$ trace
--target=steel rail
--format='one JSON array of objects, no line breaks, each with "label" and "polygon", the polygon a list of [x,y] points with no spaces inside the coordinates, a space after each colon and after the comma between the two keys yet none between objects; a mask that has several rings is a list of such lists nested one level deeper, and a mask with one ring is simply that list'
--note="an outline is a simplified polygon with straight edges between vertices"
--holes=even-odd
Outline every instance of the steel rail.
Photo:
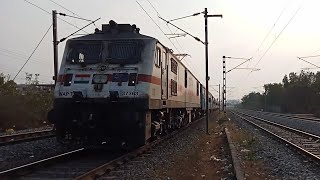
[{"label": "steel rail", "polygon": [[[275,137],[279,140],[289,145],[300,152],[301,153],[311,158],[314,162],[319,163],[320,163],[320,137],[316,135],[312,134],[299,130],[279,124],[272,122],[268,121],[264,119],[247,114],[240,112],[238,112],[230,111],[234,114],[238,116],[242,119],[267,132]],[[247,116],[253,119],[266,124],[269,126],[273,126],[285,130],[282,134],[281,136],[279,132],[278,133],[278,134],[267,128],[263,127],[263,125],[253,122],[253,121],[246,118],[243,116]],[[296,136],[292,138],[292,133],[291,136],[292,140],[288,140],[283,133],[287,133],[285,132],[295,133]],[[317,139],[313,142],[311,142],[311,139]],[[317,146],[316,147],[315,149],[313,145]],[[307,141],[302,141],[302,140],[306,140]],[[299,142],[296,141],[299,140]]]},{"label": "steel rail", "polygon": [[[267,112],[263,111],[265,112],[260,112],[260,113],[273,115],[274,116],[282,117],[286,117],[290,119],[299,119],[311,121],[318,122],[320,122],[320,119],[318,118],[307,117],[294,115],[286,114],[279,113]],[[246,110],[249,111],[258,112],[260,111]]]},{"label": "steel rail", "polygon": [[54,133],[53,129],[47,129],[45,130],[40,130],[28,132],[13,134],[0,135],[0,146],[3,145],[5,145],[17,143],[21,142],[28,141],[45,138],[51,137],[55,136],[55,131]]},{"label": "steel rail", "polygon": [[78,153],[82,152],[86,149],[82,148],[81,148],[79,149],[73,150],[66,153],[65,153],[47,158],[40,160],[16,167],[12,168],[2,171],[0,171],[0,179],[8,179],[15,178],[18,176],[25,174],[35,168],[38,167],[44,166],[46,164],[54,162],[52,161],[57,161],[75,154]]},{"label": "steel rail", "polygon": [[82,175],[75,178],[75,180],[89,180],[96,179],[103,176],[107,175],[115,169],[122,165],[123,164],[151,150],[151,149],[168,140],[183,132],[193,126],[205,118],[203,117],[175,131],[167,135],[160,139],[151,142],[151,143],[141,147],[134,151],[119,157],[90,171],[85,173]]}]

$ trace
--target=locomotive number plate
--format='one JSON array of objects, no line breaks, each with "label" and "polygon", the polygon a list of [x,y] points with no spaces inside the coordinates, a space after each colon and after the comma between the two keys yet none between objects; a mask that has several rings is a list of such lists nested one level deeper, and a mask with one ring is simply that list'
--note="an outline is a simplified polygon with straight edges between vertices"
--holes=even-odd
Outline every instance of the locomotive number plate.
[{"label": "locomotive number plate", "polygon": [[123,96],[132,96],[137,95],[140,93],[133,91],[124,91],[120,92],[120,95]]}]

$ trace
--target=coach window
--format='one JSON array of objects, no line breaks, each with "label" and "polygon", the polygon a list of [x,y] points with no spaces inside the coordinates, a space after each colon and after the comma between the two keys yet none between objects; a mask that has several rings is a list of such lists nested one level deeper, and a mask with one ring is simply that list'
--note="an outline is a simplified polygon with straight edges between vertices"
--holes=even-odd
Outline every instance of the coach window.
[{"label": "coach window", "polygon": [[187,77],[188,79],[187,74],[187,68],[185,71],[185,88],[187,88]]},{"label": "coach window", "polygon": [[171,80],[171,95],[173,96],[177,96],[177,82],[172,79]]},{"label": "coach window", "polygon": [[158,67],[160,67],[161,57],[161,50],[162,49],[158,48],[157,47],[156,52],[155,65]]},{"label": "coach window", "polygon": [[162,69],[166,69],[166,52],[163,52],[162,55],[162,62],[161,63]]},{"label": "coach window", "polygon": [[177,62],[172,58],[171,59],[171,71],[175,74],[177,74],[177,70],[178,66]]},{"label": "coach window", "polygon": [[197,96],[199,96],[199,82],[197,82],[197,91],[196,89],[197,93],[196,91]]}]

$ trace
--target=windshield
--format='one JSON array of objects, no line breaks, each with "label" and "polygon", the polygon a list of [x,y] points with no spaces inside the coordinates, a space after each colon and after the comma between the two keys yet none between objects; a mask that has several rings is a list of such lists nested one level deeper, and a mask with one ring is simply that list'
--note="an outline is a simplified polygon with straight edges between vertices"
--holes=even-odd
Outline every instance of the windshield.
[{"label": "windshield", "polygon": [[67,57],[67,62],[71,63],[72,64],[84,63],[85,64],[92,64],[101,62],[102,56],[102,43],[101,41],[87,42],[75,41],[77,42],[72,42],[70,43]]},{"label": "windshield", "polygon": [[74,41],[70,43],[68,52],[67,57],[67,62],[71,64],[94,64],[98,63],[105,62],[113,64],[135,64],[141,60],[141,54],[143,47],[143,40],[113,40],[111,41]]},{"label": "windshield", "polygon": [[107,62],[111,63],[122,64],[128,64],[137,63],[141,58],[141,54],[143,46],[143,42],[138,40],[124,40],[122,41],[111,41],[108,45],[109,54],[107,58]]}]

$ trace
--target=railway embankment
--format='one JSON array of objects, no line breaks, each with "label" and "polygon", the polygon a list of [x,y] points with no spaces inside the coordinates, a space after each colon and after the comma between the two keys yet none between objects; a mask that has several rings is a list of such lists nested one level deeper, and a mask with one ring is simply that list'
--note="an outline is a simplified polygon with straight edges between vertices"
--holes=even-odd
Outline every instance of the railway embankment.
[{"label": "railway embankment", "polygon": [[238,116],[230,114],[230,118],[233,125],[234,130],[231,132],[235,133],[235,140],[239,142],[238,149],[238,153],[241,164],[243,168],[246,179],[257,179],[257,177],[250,175],[254,171],[250,168],[259,167],[259,166],[264,170],[259,171],[260,168],[255,168],[258,170],[253,174],[257,175],[261,175],[263,171],[268,173],[264,173],[268,179],[320,179],[319,173],[319,166],[313,162],[292,149],[286,144],[276,140],[269,134],[248,123],[243,120]]}]

